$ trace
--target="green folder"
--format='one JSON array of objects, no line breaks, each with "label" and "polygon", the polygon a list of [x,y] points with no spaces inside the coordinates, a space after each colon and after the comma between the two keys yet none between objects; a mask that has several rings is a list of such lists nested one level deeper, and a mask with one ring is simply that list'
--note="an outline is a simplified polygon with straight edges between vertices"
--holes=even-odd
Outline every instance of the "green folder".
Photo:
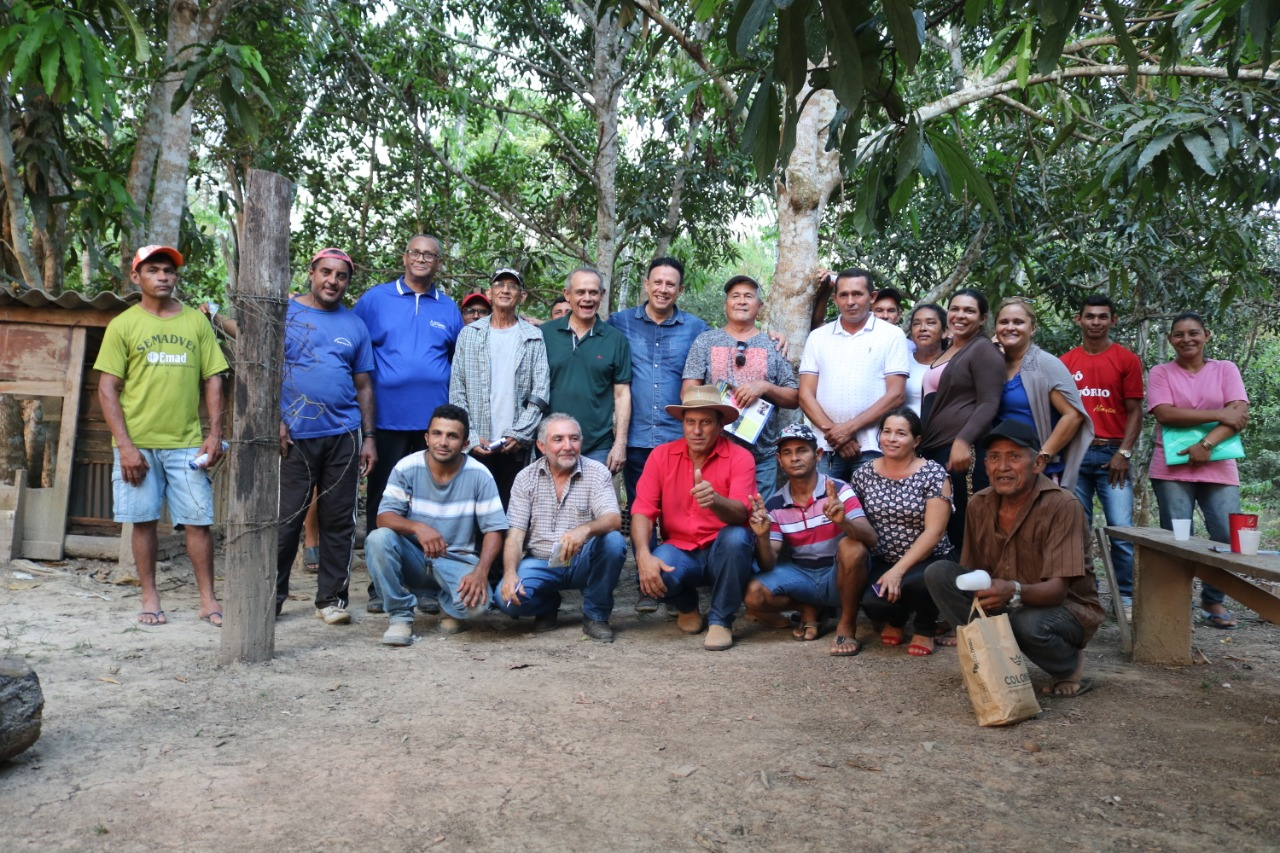
[{"label": "green folder", "polygon": [[[1189,455],[1179,453],[1202,440],[1218,425],[1217,421],[1196,426],[1184,427],[1175,427],[1162,425],[1162,437],[1166,464],[1170,466],[1189,463]],[[1242,440],[1237,433],[1215,445],[1210,454],[1211,461],[1245,458],[1245,452]]]}]

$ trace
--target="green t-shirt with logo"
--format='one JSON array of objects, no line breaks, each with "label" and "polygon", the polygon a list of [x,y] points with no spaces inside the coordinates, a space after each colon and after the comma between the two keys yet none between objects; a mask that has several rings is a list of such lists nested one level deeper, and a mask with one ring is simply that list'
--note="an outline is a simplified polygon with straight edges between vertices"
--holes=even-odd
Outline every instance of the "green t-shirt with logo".
[{"label": "green t-shirt with logo", "polygon": [[97,370],[123,379],[120,400],[130,438],[136,447],[150,449],[174,449],[200,446],[203,438],[198,409],[204,380],[227,371],[229,366],[218,345],[208,319],[200,312],[184,306],[179,314],[166,318],[156,317],[135,304],[111,321],[105,332],[102,346],[94,366]]}]

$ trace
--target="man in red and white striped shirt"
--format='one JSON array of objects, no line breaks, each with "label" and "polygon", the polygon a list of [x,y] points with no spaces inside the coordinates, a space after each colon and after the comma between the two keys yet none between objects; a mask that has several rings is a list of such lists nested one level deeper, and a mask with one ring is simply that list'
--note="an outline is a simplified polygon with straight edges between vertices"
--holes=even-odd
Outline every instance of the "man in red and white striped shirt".
[{"label": "man in red and white striped shirt", "polygon": [[836,656],[855,656],[861,648],[855,637],[858,603],[867,579],[867,555],[878,539],[851,485],[817,472],[822,452],[812,429],[803,423],[785,427],[778,440],[778,460],[789,481],[766,500],[758,494],[753,496],[750,523],[756,535],[756,556],[762,573],[750,581],[744,599],[749,610],[764,615],[799,609],[802,624],[794,631],[797,640],[816,641],[821,630],[820,609],[840,605],[840,614],[830,653]]}]

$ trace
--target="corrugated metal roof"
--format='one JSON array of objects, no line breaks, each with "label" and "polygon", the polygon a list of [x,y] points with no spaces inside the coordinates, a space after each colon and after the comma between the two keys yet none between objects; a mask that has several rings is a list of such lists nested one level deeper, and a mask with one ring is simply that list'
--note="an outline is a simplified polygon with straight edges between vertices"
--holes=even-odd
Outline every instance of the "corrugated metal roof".
[{"label": "corrugated metal roof", "polygon": [[101,292],[90,298],[76,291],[66,291],[55,297],[42,290],[23,288],[19,289],[15,284],[0,288],[0,307],[17,304],[32,308],[39,308],[55,306],[69,310],[86,310],[91,309],[111,311],[121,311],[140,301],[141,293],[134,291],[122,297],[114,292]]}]

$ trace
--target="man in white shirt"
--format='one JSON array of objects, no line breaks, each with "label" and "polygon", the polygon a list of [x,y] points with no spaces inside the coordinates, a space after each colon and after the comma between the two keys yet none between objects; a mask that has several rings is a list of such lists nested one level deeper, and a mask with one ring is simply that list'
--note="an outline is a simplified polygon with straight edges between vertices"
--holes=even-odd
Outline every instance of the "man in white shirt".
[{"label": "man in white shirt", "polygon": [[823,460],[824,474],[846,481],[853,470],[864,461],[879,456],[878,423],[882,415],[905,402],[905,384],[909,369],[909,353],[906,340],[900,329],[874,316],[871,309],[877,294],[871,288],[872,274],[865,269],[851,268],[837,273],[834,291],[839,315],[836,320],[810,332],[800,366],[799,391],[800,407],[819,433],[819,445],[825,452]]}]

